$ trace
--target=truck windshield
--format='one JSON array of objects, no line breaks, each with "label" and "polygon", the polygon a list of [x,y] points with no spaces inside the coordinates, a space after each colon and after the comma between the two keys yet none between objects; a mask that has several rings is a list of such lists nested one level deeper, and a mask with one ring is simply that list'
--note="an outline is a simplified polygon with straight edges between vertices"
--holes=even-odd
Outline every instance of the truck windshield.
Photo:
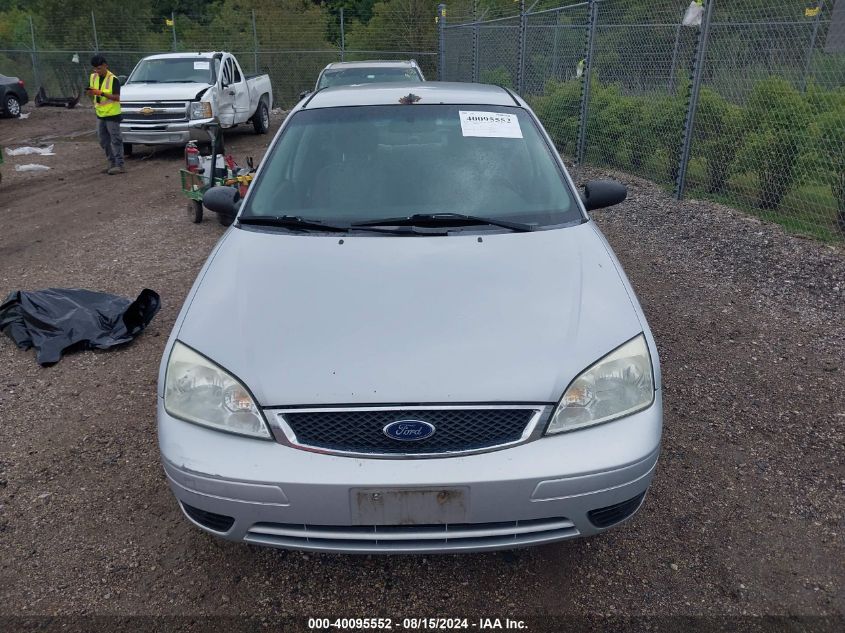
[{"label": "truck windshield", "polygon": [[212,71],[212,59],[208,58],[167,58],[142,60],[128,79],[127,83],[191,83],[212,84],[215,80]]},{"label": "truck windshield", "polygon": [[528,224],[538,228],[578,221],[582,219],[562,172],[531,116],[520,107],[473,105],[416,105],[345,107],[305,110],[294,115],[269,155],[244,209],[244,215],[273,216],[290,215],[337,225],[422,214],[457,213]]},{"label": "truck windshield", "polygon": [[372,83],[417,81],[422,81],[416,70],[412,68],[391,68],[375,67],[363,68],[350,68],[324,71],[319,81],[317,89],[333,86]]}]

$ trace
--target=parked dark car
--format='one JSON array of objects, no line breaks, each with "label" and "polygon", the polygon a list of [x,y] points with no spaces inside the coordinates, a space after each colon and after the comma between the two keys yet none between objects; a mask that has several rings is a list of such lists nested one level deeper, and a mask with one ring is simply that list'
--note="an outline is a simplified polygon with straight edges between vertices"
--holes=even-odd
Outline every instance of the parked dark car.
[{"label": "parked dark car", "polygon": [[10,77],[0,74],[0,110],[3,116],[12,117],[16,117],[20,116],[22,106],[28,102],[29,98],[23,81],[16,77]]}]

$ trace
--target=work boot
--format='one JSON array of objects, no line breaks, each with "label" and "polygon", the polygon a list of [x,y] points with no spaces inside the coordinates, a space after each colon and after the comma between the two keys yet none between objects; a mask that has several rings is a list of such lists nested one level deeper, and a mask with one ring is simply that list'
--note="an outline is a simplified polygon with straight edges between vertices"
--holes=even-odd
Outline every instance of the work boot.
[{"label": "work boot", "polygon": [[101,170],[101,173],[106,174],[108,173],[111,168],[112,170],[113,165],[110,163],[108,163],[108,164],[105,168]]},{"label": "work boot", "polygon": [[111,175],[122,174],[126,172],[123,166],[114,166],[107,170],[106,174]]}]

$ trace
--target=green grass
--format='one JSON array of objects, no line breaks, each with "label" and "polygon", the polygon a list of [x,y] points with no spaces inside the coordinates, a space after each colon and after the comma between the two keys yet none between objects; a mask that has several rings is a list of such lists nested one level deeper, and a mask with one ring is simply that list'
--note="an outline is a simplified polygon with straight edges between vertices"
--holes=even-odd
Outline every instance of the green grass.
[{"label": "green grass", "polygon": [[781,225],[790,233],[807,236],[826,242],[841,242],[845,237],[838,229],[836,223],[836,201],[829,186],[817,183],[809,183],[794,189],[784,198],[779,208],[770,210],[762,209],[757,205],[759,189],[756,173],[751,172],[733,176],[729,181],[729,191],[723,194],[709,194],[703,186],[690,187],[689,194],[699,198],[706,199],[739,209],[752,215]]}]

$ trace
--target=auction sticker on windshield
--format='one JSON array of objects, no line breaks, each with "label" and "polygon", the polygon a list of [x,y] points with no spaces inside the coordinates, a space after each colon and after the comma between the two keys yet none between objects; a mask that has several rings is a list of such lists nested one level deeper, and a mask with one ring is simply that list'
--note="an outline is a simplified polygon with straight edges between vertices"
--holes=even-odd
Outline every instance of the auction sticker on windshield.
[{"label": "auction sticker on windshield", "polygon": [[195,70],[209,70],[210,68],[210,62],[208,61],[195,61],[193,65]]},{"label": "auction sticker on windshield", "polygon": [[524,138],[516,115],[505,113],[473,111],[459,111],[463,136],[470,137],[515,138]]}]

